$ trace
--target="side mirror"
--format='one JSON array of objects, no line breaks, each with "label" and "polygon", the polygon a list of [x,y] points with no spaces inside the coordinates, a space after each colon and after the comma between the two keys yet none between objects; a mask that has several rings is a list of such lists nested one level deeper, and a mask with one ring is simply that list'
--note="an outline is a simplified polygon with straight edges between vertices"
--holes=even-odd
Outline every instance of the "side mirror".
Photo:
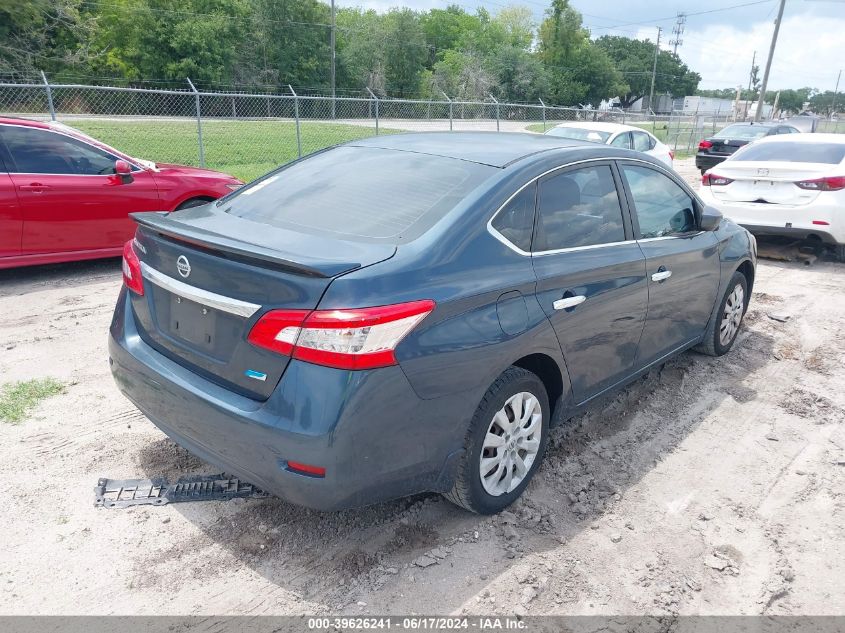
[{"label": "side mirror", "polygon": [[716,208],[708,205],[703,208],[700,219],[699,228],[704,231],[714,231],[718,229],[723,218],[723,214]]},{"label": "side mirror", "polygon": [[132,175],[131,165],[127,161],[120,159],[115,161],[114,171],[116,175],[120,177],[122,183],[125,184],[131,183],[134,179]]}]

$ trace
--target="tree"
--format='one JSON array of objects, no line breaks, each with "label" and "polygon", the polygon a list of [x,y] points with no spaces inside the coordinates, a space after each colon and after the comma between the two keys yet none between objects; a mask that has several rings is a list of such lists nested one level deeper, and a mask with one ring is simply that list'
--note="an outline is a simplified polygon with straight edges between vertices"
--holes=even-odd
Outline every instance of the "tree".
[{"label": "tree", "polygon": [[554,0],[539,30],[539,57],[549,72],[550,80],[550,98],[554,103],[572,105],[577,104],[598,106],[603,99],[614,97],[627,90],[621,74],[615,69],[608,54],[590,41],[588,32],[582,27],[581,15],[569,5],[569,0]]},{"label": "tree", "polygon": [[359,8],[344,8],[337,12],[337,85],[352,90],[362,90],[365,86],[377,94],[385,94],[385,60],[383,43],[386,37],[384,21],[374,10],[363,11]]},{"label": "tree", "polygon": [[[778,98],[778,107],[779,111],[797,113],[803,111],[805,103],[809,101],[815,90],[814,88],[807,87],[799,89],[789,89],[778,91],[767,92],[765,102],[773,105],[775,98]],[[778,93],[781,96],[777,97]]]},{"label": "tree", "polygon": [[[629,107],[636,101],[650,92],[655,49],[655,44],[648,40],[638,40],[620,36],[604,36],[596,40],[596,45],[603,49],[609,56],[615,66],[622,74],[629,90],[620,97],[622,107]],[[655,94],[669,93],[674,96],[684,96],[694,94],[701,79],[700,75],[692,71],[672,52],[660,50],[658,54]]]},{"label": "tree", "polygon": [[434,65],[433,72],[428,76],[431,83],[427,91],[430,97],[439,96],[441,92],[448,94],[451,98],[459,100],[482,100],[487,99],[495,83],[495,76],[485,68],[484,60],[477,53],[448,50],[443,53],[443,58]]},{"label": "tree", "polygon": [[502,48],[493,58],[490,63],[497,85],[493,90],[500,101],[522,102],[534,102],[548,95],[550,80],[549,73],[542,63],[536,56],[521,48],[511,46]]},{"label": "tree", "polygon": [[834,114],[833,109],[837,103],[836,109],[841,111],[845,105],[845,97],[841,92],[837,94],[837,98],[834,103],[834,92],[829,90],[824,92],[817,92],[810,97],[810,108],[814,113],[826,116]]},{"label": "tree", "polygon": [[93,17],[80,11],[80,0],[0,0],[0,70],[27,74],[37,70],[58,71],[69,65],[86,63],[93,54],[88,44],[94,24]]},{"label": "tree", "polygon": [[507,43],[511,46],[519,49],[528,50],[532,44],[536,27],[531,9],[525,6],[511,5],[500,10],[494,19],[502,28],[507,38]]},{"label": "tree", "polygon": [[385,60],[385,89],[398,97],[416,95],[420,84],[420,77],[425,65],[429,52],[419,15],[410,9],[392,9],[385,15],[385,38],[384,42]]}]

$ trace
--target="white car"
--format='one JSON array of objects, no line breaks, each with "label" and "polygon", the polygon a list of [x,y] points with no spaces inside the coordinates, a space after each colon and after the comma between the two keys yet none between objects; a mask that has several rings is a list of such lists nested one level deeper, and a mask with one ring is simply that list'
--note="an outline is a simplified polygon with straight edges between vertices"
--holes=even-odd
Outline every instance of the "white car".
[{"label": "white car", "polygon": [[845,261],[845,135],[814,133],[771,136],[763,138],[742,148],[725,160],[703,174],[700,195],[704,202],[715,207],[725,215],[755,234],[793,236],[799,239],[815,239],[834,247],[839,261]]},{"label": "white car", "polygon": [[615,123],[580,121],[562,123],[548,130],[545,134],[569,139],[590,141],[638,151],[651,155],[672,168],[674,153],[669,147],[660,141],[652,134],[638,127]]}]

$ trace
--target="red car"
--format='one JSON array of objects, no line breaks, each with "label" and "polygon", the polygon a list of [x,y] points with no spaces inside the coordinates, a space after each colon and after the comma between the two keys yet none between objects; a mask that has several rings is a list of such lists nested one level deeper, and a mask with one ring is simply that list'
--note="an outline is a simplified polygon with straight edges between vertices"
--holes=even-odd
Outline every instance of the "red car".
[{"label": "red car", "polygon": [[229,175],[204,169],[166,164],[156,164],[130,157],[78,131],[61,124],[0,117],[0,269],[21,266],[117,256],[121,255],[123,245],[134,233],[134,224],[127,215],[132,212],[153,210],[172,211],[199,205],[218,198],[241,186],[242,182]]}]

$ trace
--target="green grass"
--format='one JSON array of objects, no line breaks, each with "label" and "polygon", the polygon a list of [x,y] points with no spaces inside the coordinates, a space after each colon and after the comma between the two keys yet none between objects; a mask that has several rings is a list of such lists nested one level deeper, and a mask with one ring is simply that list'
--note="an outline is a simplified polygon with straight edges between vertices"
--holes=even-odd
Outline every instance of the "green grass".
[{"label": "green grass", "polygon": [[[525,129],[528,131],[535,132],[543,133],[546,130],[553,125],[548,123],[544,125],[543,123],[535,124],[531,124],[527,125]],[[545,130],[544,129],[545,126]]]},{"label": "green grass", "polygon": [[[247,182],[297,157],[296,125],[292,122],[272,121],[204,121],[202,127],[206,167],[226,172]],[[196,121],[135,121],[69,120],[68,124],[130,155],[162,163],[199,165]],[[303,155],[340,143],[372,136],[376,133],[373,127],[316,122],[303,122],[300,129]],[[400,130],[380,129],[380,134],[394,134]]]},{"label": "green grass", "polygon": [[64,385],[52,378],[21,381],[6,385],[0,391],[0,420],[16,425],[26,419],[28,413],[42,401],[47,398],[64,392]]}]

